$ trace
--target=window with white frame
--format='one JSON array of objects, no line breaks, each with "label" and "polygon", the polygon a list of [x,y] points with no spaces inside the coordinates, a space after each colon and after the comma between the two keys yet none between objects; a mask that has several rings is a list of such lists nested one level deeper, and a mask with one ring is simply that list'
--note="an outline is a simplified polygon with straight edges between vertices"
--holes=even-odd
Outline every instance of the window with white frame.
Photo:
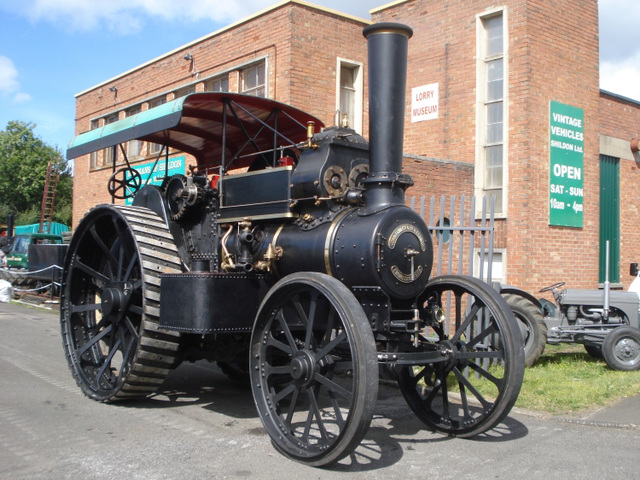
[{"label": "window with white frame", "polygon": [[506,194],[505,190],[506,176],[506,113],[505,90],[506,80],[505,45],[505,25],[503,11],[479,18],[478,65],[478,163],[479,168],[476,178],[476,194],[480,196],[495,197],[495,213],[503,216],[506,212]]},{"label": "window with white frame", "polygon": [[191,85],[180,89],[175,92],[175,98],[179,98],[185,96],[195,93],[195,85]]},{"label": "window with white frame", "polygon": [[[162,96],[156,98],[149,101],[149,109],[154,108],[166,103],[166,96]],[[161,151],[162,145],[155,143],[148,143],[148,151],[149,155],[155,154],[156,155]]]},{"label": "window with white frame", "polygon": [[[503,249],[494,249],[490,258],[489,253],[486,251],[482,254],[477,248],[474,253],[474,263],[473,267],[474,277],[479,278],[485,281],[504,283],[506,282],[506,251]],[[491,278],[488,277],[489,271],[489,266],[491,266]]]},{"label": "window with white frame", "polygon": [[[95,151],[90,153],[90,169],[95,169],[99,167],[98,163],[99,159],[98,161],[99,156],[97,151]],[[96,119],[95,120],[91,120],[90,129],[90,130],[94,130],[98,128],[99,126],[99,121],[100,120]]]},{"label": "window with white frame", "polygon": [[206,81],[204,87],[205,91],[212,92],[229,92],[229,78],[227,74],[210,79]]},{"label": "window with white frame", "polygon": [[358,63],[340,59],[338,59],[337,71],[338,75],[337,82],[336,109],[339,116],[337,120],[338,125],[350,127],[358,132],[362,132],[362,108],[363,88],[362,65]]},{"label": "window with white frame", "polygon": [[266,88],[266,74],[265,61],[261,61],[246,68],[241,71],[242,93],[244,94],[262,97],[266,97],[267,93]]},{"label": "window with white frame", "polygon": [[[141,156],[141,152],[142,142],[139,140],[131,140],[127,142],[127,146],[126,150],[127,152],[127,157],[130,159]],[[124,115],[127,117],[131,117],[141,112],[141,106],[137,105],[126,110]]]},{"label": "window with white frame", "polygon": [[[117,160],[118,150],[118,145],[106,148],[103,152],[103,166],[110,166],[116,164]],[[118,121],[119,117],[119,113],[114,113],[104,118],[106,119],[104,121],[105,125],[107,125]]]}]

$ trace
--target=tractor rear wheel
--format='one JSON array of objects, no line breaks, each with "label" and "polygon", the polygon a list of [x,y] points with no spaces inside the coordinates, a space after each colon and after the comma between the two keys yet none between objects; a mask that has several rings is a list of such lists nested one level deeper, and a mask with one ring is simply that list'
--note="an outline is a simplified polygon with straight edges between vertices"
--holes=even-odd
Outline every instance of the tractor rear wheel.
[{"label": "tractor rear wheel", "polygon": [[503,297],[513,312],[518,324],[524,342],[525,358],[525,366],[528,367],[533,365],[540,357],[544,351],[547,338],[547,327],[544,321],[541,309],[533,303],[522,296],[515,294],[503,294]]},{"label": "tractor rear wheel", "polygon": [[158,388],[171,368],[175,367],[180,333],[158,329],[161,274],[181,272],[181,266],[176,247],[165,223],[152,211],[145,208],[108,205],[101,205],[90,211],[80,223],[72,239],[65,262],[61,295],[61,327],[64,350],[72,373],[77,383],[86,395],[97,401],[111,401],[147,396]]}]

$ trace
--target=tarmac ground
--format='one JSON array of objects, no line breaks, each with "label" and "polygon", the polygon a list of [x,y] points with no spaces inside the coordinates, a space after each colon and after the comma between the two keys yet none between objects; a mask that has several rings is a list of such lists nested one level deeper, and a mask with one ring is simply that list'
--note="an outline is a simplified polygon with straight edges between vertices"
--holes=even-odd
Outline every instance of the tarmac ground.
[{"label": "tarmac ground", "polygon": [[250,390],[228,379],[220,370],[205,362],[184,364],[171,372],[157,393],[141,403],[103,404],[89,400],[82,394],[72,378],[62,351],[58,314],[14,304],[0,303],[0,479],[134,479],[157,480],[185,478],[194,479],[335,479],[341,476],[359,480],[418,479],[564,479],[638,478],[637,460],[640,452],[640,397],[624,399],[615,405],[563,417],[530,412],[515,408],[500,426],[473,439],[457,439],[426,431],[410,410],[395,387],[386,383],[381,386],[373,421],[361,445],[351,455],[329,469],[316,469],[286,459],[273,448],[256,412]]}]

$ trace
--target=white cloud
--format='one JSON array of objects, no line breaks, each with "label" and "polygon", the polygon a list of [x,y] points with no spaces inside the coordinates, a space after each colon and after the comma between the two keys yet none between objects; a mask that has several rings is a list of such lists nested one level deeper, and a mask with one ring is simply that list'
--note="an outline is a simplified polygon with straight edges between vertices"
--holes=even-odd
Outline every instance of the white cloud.
[{"label": "white cloud", "polygon": [[630,98],[640,102],[640,70],[638,67],[640,59],[640,53],[636,57],[621,61],[615,62],[602,61],[600,65],[600,88],[607,91]]},{"label": "white cloud", "polygon": [[15,104],[21,104],[29,102],[32,99],[31,95],[30,95],[26,93],[20,92],[15,95],[13,102]]},{"label": "white cloud", "polygon": [[15,65],[11,59],[5,56],[0,56],[0,94],[4,97],[12,97],[13,104],[21,104],[31,100],[31,96],[28,94],[20,91],[20,84],[18,80],[18,71]]},{"label": "white cloud", "polygon": [[[171,0],[111,0],[104,2],[81,0],[25,0],[17,7],[4,6],[36,22],[43,21],[79,31],[86,31],[103,27],[121,34],[136,32],[144,26],[145,20],[152,18],[176,21],[212,20],[218,22],[229,22],[251,14],[275,3],[273,0],[193,0],[186,2]],[[0,0],[1,6],[7,0]]]},{"label": "white cloud", "polygon": [[12,93],[19,90],[19,83],[17,79],[18,75],[18,72],[12,60],[4,56],[0,56],[0,93]]},{"label": "white cloud", "polygon": [[[46,22],[75,31],[87,31],[103,27],[120,34],[133,33],[139,31],[150,18],[180,22],[207,20],[220,23],[227,23],[235,21],[277,4],[280,0],[192,0],[188,1],[164,0],[111,0],[104,2],[88,0],[24,0],[18,3],[11,0],[0,0],[0,8],[26,17],[35,22]],[[346,3],[342,0],[311,0],[315,4],[365,18],[369,18],[368,11],[385,3],[374,0],[355,0]]]}]

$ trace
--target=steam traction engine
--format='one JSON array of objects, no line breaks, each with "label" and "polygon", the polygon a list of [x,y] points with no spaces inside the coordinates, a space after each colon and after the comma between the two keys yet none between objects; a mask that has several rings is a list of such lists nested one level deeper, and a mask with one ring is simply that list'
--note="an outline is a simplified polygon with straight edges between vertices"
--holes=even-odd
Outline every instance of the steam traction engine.
[{"label": "steam traction engine", "polygon": [[404,205],[404,191],[413,181],[401,169],[407,46],[412,30],[401,24],[377,24],[364,29],[369,44],[370,144],[349,128],[324,128],[318,120],[294,108],[266,99],[226,93],[193,94],[75,138],[70,145],[70,158],[135,139],[158,143],[193,155],[198,160],[187,175],[168,176],[168,154],[161,186],[142,185],[140,173],[128,166],[114,172],[108,186],[115,198],[133,197],[132,205],[100,205],[88,212],[74,233],[65,263],[61,303],[62,339],[72,374],[86,395],[101,402],[144,397],[156,391],[169,371],[183,361],[205,359],[218,362],[227,374],[248,376],[259,415],[276,448],[290,458],[315,466],[328,465],[351,453],[365,435],[372,418],[378,390],[378,365],[388,363],[410,408],[431,429],[457,436],[472,436],[494,427],[508,414],[520,390],[524,365],[522,342],[509,307],[491,288],[476,279],[456,275],[429,279],[432,262],[432,240],[423,219]]}]

